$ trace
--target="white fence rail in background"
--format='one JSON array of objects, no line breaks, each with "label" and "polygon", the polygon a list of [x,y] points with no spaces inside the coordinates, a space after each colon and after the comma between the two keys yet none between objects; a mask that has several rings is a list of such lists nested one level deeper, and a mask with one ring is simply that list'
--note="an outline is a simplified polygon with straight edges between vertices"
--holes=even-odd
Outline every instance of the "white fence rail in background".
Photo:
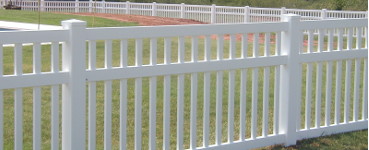
[{"label": "white fence rail in background", "polygon": [[[277,144],[294,145],[298,140],[332,134],[367,129],[368,125],[368,82],[367,58],[368,52],[368,19],[356,19],[308,21],[300,22],[300,15],[283,15],[283,22],[221,25],[199,25],[109,28],[86,28],[86,22],[71,20],[62,22],[64,30],[46,31],[6,31],[0,33],[0,149],[21,149],[28,145],[33,145],[34,149],[39,149],[49,142],[54,150],[60,147],[65,150],[96,149],[199,149],[248,149]],[[23,129],[33,128],[32,138],[24,138]],[[8,119],[11,114],[3,112],[14,107],[14,122]],[[23,105],[22,99],[29,98],[33,106]],[[22,118],[31,114],[23,109],[33,109],[33,117]],[[46,115],[52,115],[51,120],[42,119]],[[60,102],[62,118],[58,119]],[[348,30],[346,38],[343,38],[343,30]],[[33,46],[23,46],[22,43],[33,43]],[[51,45],[39,45],[44,42],[51,42]],[[3,47],[7,44],[14,44],[14,47]],[[33,97],[26,94],[31,89]],[[14,128],[6,124],[13,122]],[[14,134],[3,131],[14,130]],[[59,141],[59,132],[61,132],[61,145]],[[50,135],[50,139],[40,137]],[[318,29],[318,35],[312,34]],[[51,112],[44,114],[45,109]],[[26,61],[32,61],[31,66]],[[25,123],[31,118],[31,123]]]},{"label": "white fence rail in background", "polygon": [[[287,9],[285,8],[271,8],[241,7],[220,6],[212,5],[197,5],[175,4],[149,3],[133,3],[128,1],[126,2],[113,2],[99,1],[95,2],[89,1],[41,1],[40,8],[42,11],[59,12],[96,12],[101,13],[124,14],[154,16],[167,17],[191,19],[208,23],[234,23],[257,22],[279,22],[281,14],[296,14],[300,15],[302,20],[321,20],[326,19],[349,18],[367,18],[367,12],[363,11],[345,11],[325,10],[327,9],[319,10]],[[30,10],[34,11],[38,10],[38,1],[18,1],[14,4],[21,6],[23,10]],[[6,1],[0,1],[2,5],[6,4]]]}]

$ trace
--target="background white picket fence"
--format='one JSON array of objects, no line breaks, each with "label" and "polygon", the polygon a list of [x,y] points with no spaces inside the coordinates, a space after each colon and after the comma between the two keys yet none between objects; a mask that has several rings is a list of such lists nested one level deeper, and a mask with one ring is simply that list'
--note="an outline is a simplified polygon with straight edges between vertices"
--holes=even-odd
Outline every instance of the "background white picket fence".
[{"label": "background white picket fence", "polygon": [[[302,20],[316,20],[344,18],[367,18],[367,11],[340,11],[321,9],[323,10],[308,10],[298,9],[276,8],[260,8],[245,6],[247,7],[233,7],[227,6],[205,5],[170,4],[155,3],[133,3],[128,1],[126,2],[113,2],[99,1],[95,2],[91,1],[41,1],[40,8],[42,11],[61,12],[94,12],[101,13],[124,14],[142,15],[191,19],[208,23],[233,23],[256,22],[276,22],[280,21],[280,16],[283,14],[296,14],[300,15]],[[22,10],[29,10],[36,11],[39,9],[38,1],[15,1],[15,5],[22,6]],[[7,4],[6,0],[0,1],[1,5]]]},{"label": "background white picket fence", "polygon": [[[23,149],[23,89],[29,87],[33,89],[33,147],[38,150],[43,144],[40,132],[48,128],[41,128],[41,108],[50,107],[51,113],[51,149],[57,149],[61,146],[65,150],[74,150],[102,148],[141,149],[169,148],[174,149],[247,149],[277,144],[294,145],[297,140],[364,129],[368,128],[368,83],[368,59],[368,19],[358,19],[307,21],[300,21],[300,15],[283,15],[282,22],[242,24],[169,26],[104,28],[86,28],[85,22],[75,20],[63,21],[64,30],[36,31],[14,31],[0,32],[0,149],[4,146],[4,136],[3,115],[4,92],[14,88],[14,149]],[[51,59],[49,69],[42,71],[41,47],[43,42],[51,42],[49,51]],[[4,53],[14,52],[13,73],[4,73]],[[40,88],[51,85],[51,106],[44,106],[41,102],[42,93],[47,92]],[[33,57],[33,73],[23,73],[23,57]],[[96,122],[99,121],[97,112],[104,112],[104,134],[98,136]],[[23,56],[24,43],[33,43],[33,56]],[[119,132],[119,142],[112,142],[112,128],[118,129],[113,132]],[[97,90],[102,81],[104,97],[96,97]],[[104,111],[98,109],[97,104],[102,98],[104,102]],[[103,54],[104,64],[97,64],[99,58],[98,53]],[[120,114],[112,116],[112,109],[118,107]],[[157,110],[157,102],[163,103],[162,113]],[[104,145],[97,144],[98,137],[104,137]],[[191,117],[185,118],[184,114],[189,106]],[[175,109],[177,114],[173,121],[171,108]],[[163,113],[163,121],[158,123],[158,115]],[[316,80],[313,84],[312,73],[316,71]],[[59,112],[59,95],[61,95],[61,109]],[[127,110],[129,104],[134,106],[134,110]],[[177,87],[171,87],[171,82],[177,82]],[[14,44],[14,48],[3,47],[9,44]],[[163,134],[158,134],[157,129],[162,129]],[[225,127],[223,117],[228,119]],[[240,104],[235,104],[235,99],[239,99]],[[190,94],[184,94],[189,87]],[[149,95],[147,99],[143,99],[143,95]],[[228,108],[222,107],[225,101]],[[259,83],[259,78],[263,78],[263,82]],[[203,103],[200,110],[199,102]],[[61,111],[62,118],[57,114]],[[116,41],[119,46],[113,46]],[[119,95],[113,95],[117,90]],[[262,108],[262,114],[257,113]],[[239,112],[239,117],[233,117]],[[161,90],[156,88],[163,85]],[[59,137],[61,131],[61,144]],[[59,42],[63,43],[59,48]]]}]

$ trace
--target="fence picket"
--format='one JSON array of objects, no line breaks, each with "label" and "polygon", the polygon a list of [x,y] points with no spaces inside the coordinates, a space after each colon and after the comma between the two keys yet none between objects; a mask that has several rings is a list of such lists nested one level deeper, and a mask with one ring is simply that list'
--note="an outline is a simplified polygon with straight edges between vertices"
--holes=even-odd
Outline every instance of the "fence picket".
[{"label": "fence picket", "polygon": [[247,98],[246,94],[247,88],[247,69],[242,69],[241,72],[240,96],[240,139],[241,141],[245,141],[246,137],[246,110]]},{"label": "fence picket", "polygon": [[204,56],[204,60],[207,61],[211,60],[211,39],[210,35],[206,35],[204,41],[205,45],[204,43],[204,54],[205,52]]},{"label": "fence picket", "polygon": [[[33,90],[33,149],[36,150],[40,150],[41,148],[41,88],[39,87],[34,87]],[[40,43],[34,43],[33,50],[33,73],[36,74],[40,74],[41,70],[41,47]]]},{"label": "fence picket", "polygon": [[[352,60],[347,60],[346,63],[346,70],[345,87],[345,97],[344,114],[345,112],[344,119],[344,123],[348,123],[349,122],[350,112],[350,104],[351,94],[350,90],[351,84],[351,66]],[[352,28],[348,28],[347,31],[347,50],[352,50],[352,34],[353,30]]]},{"label": "fence picket", "polygon": [[275,38],[277,38],[275,40],[276,44],[275,48],[276,52],[276,56],[279,56],[281,53],[281,32],[276,32]]},{"label": "fence picket", "polygon": [[[229,143],[233,143],[234,139],[234,98],[235,80],[235,70],[231,70],[230,72],[229,70],[229,80],[228,99],[228,138],[227,138]],[[229,51],[230,49],[229,59],[232,60],[235,58],[236,44],[236,42],[235,35],[230,35],[230,40]]]},{"label": "fence picket", "polygon": [[[52,150],[56,150],[59,149],[59,86],[57,85],[53,85],[51,88],[51,148]],[[59,43],[55,42],[52,42],[51,45],[51,72],[55,73],[59,72]]]},{"label": "fence picket", "polygon": [[340,123],[341,109],[340,105],[341,101],[341,90],[342,68],[342,60],[341,62],[340,60],[336,62],[336,81],[335,98],[335,124],[338,125]]},{"label": "fence picket", "polygon": [[360,78],[361,70],[361,60],[359,59],[355,59],[355,68],[354,84],[353,103],[353,119],[354,121],[358,121],[359,115],[359,101],[360,87],[361,76]]},{"label": "fence picket", "polygon": [[[241,73],[240,88],[240,133],[239,137],[241,141],[245,141],[246,137],[246,111],[247,97],[246,93],[247,89],[247,69],[241,69]],[[241,52],[241,57],[242,59],[246,59],[248,54],[248,33],[244,33],[243,35],[242,33]],[[247,8],[248,10],[248,7]]]},{"label": "fence picket", "polygon": [[270,69],[269,67],[265,67],[264,70],[263,88],[263,114],[262,131],[262,135],[263,137],[267,137],[268,135],[269,125],[268,121],[269,122],[269,88]]},{"label": "fence picket", "polygon": [[[330,126],[331,111],[331,107],[332,89],[332,68],[333,62],[329,61],[327,63],[326,86],[326,93],[325,110],[325,126]],[[329,29],[331,30],[328,30],[328,42],[327,51],[329,52],[333,51],[334,30],[333,29]]]},{"label": "fence picket", "polygon": [[364,36],[365,34],[364,40],[365,38],[365,43],[364,48],[368,48],[368,28],[365,28],[364,31]]},{"label": "fence picket", "polygon": [[322,62],[319,62],[318,61],[316,71],[317,69],[316,78],[316,87],[315,98],[316,102],[315,111],[315,126],[316,128],[320,128],[321,116],[321,104],[322,88]]},{"label": "fence picket", "polygon": [[344,29],[340,28],[338,30],[338,38],[337,36],[338,44],[338,48],[336,48],[340,51],[344,50],[343,49],[343,42],[344,44],[343,39],[343,30]]},{"label": "fence picket", "polygon": [[258,56],[259,58],[259,33],[254,33],[253,36],[253,57],[257,58]]},{"label": "fence picket", "polygon": [[264,48],[264,56],[269,57],[270,55],[270,33],[265,33],[264,42],[265,47]]},{"label": "fence picket", "polygon": [[345,84],[345,89],[344,93],[345,91],[344,100],[344,123],[348,123],[349,122],[350,112],[349,108],[350,104],[351,94],[350,90],[351,86],[351,68],[352,60],[347,60],[346,63],[346,67]]},{"label": "fence picket", "polygon": [[105,81],[104,84],[104,149],[106,149],[108,150],[112,148],[112,110],[112,81]]},{"label": "fence picket", "polygon": [[[19,88],[16,88],[14,92],[14,101],[15,99],[14,106],[14,122],[15,127],[14,140],[15,140],[14,144],[14,148],[15,150],[19,150],[23,149],[23,112],[23,93],[22,95],[23,90]],[[23,73],[22,56],[22,45],[17,43],[14,48],[14,71],[15,75],[20,75]]]},{"label": "fence picket", "polygon": [[353,45],[352,41],[353,43],[353,28],[347,28],[347,50],[351,50],[353,48],[352,43]]},{"label": "fence picket", "polygon": [[128,41],[126,40],[121,40],[120,43],[120,67],[127,67],[128,65]]},{"label": "fence picket", "polygon": [[[209,134],[210,120],[210,87],[211,89],[210,83],[211,77],[210,79],[210,74],[209,72],[205,72],[204,75],[204,112],[203,117],[204,115],[203,126],[203,145],[204,147],[208,147],[209,145],[209,140],[210,132]],[[205,36],[204,53],[204,60],[206,61],[210,61],[211,59],[211,41],[210,36]]]},{"label": "fence picket", "polygon": [[312,76],[313,68],[311,63],[308,63],[307,65],[307,69],[306,74],[307,72],[306,87],[306,99],[305,106],[306,104],[305,113],[305,129],[310,129],[311,125],[311,105],[312,89]]},{"label": "fence picket", "polygon": [[308,30],[308,44],[307,53],[312,53],[314,48],[313,46],[314,40],[314,34],[312,30]]},{"label": "fence picket", "polygon": [[356,35],[356,49],[361,49],[362,47],[362,36],[363,32],[362,34],[362,28],[357,28]]},{"label": "fence picket", "polygon": [[[216,82],[216,87],[217,85],[216,92],[216,133],[216,145],[221,145],[222,141],[222,114],[223,92],[223,73],[222,71],[218,71],[216,77],[217,77]],[[223,42],[224,35],[217,35],[217,60],[223,60],[223,54],[224,47]]]},{"label": "fence picket", "polygon": [[135,150],[141,150],[142,144],[142,78],[136,78],[135,81]]},{"label": "fence picket", "polygon": [[105,40],[105,56],[104,54],[105,58],[105,68],[107,69],[111,69],[112,67],[112,40]]},{"label": "fence picket", "polygon": [[[320,128],[321,116],[321,106],[322,88],[322,62],[318,62],[317,64],[316,83],[316,93],[315,97],[316,101],[315,112],[315,126],[316,128]],[[323,52],[324,50],[324,29],[319,29],[318,32],[318,48],[317,52]]]},{"label": "fence picket", "polygon": [[14,123],[15,127],[14,140],[15,140],[14,144],[14,148],[15,150],[19,150],[23,149],[23,114],[22,116],[23,108],[23,93],[22,95],[23,90],[19,88],[16,88],[14,94],[14,101],[15,99],[14,105]]},{"label": "fence picket", "polygon": [[274,80],[275,78],[274,87],[274,103],[273,108],[274,106],[273,119],[273,133],[274,135],[278,135],[279,133],[278,129],[279,129],[279,112],[279,103],[280,89],[279,91],[280,83],[280,68],[279,66],[275,66],[275,73]]},{"label": "fence picket", "polygon": [[[166,150],[170,149],[170,101],[171,91],[170,93],[171,85],[171,78],[169,75],[165,75],[167,76],[164,76],[164,101],[163,99],[164,104],[163,107],[164,107],[163,126],[163,149]],[[171,62],[171,39],[169,38],[165,38],[164,41],[164,64],[170,64]]]},{"label": "fence picket", "polygon": [[363,100],[362,105],[362,120],[367,120],[368,118],[368,94],[366,93],[368,89],[368,60],[366,59],[364,59],[364,63],[363,78],[363,89],[362,89],[363,91],[362,102]]},{"label": "fence picket", "polygon": [[[135,148],[136,150],[140,150],[142,146],[142,78],[136,78],[135,81]],[[135,52],[136,52],[135,62],[135,66],[140,67],[138,66],[142,66],[142,39],[136,39],[136,48]]]},{"label": "fence picket", "polygon": [[328,61],[326,67],[327,67],[326,80],[326,93],[325,110],[325,126],[330,126],[330,121],[331,115],[330,117],[331,111],[331,107],[332,87],[332,65],[333,65],[331,61]]},{"label": "fence picket", "polygon": [[[183,100],[184,94],[184,76],[185,75],[181,74],[179,76],[178,74],[177,85],[177,110],[177,150],[181,150],[184,149],[183,144],[183,132],[184,126],[183,128],[184,116],[184,98]],[[184,63],[185,46],[184,41],[184,37],[179,37],[178,40],[178,62],[180,63]]]},{"label": "fence picket", "polygon": [[258,108],[258,87],[259,69],[257,68],[253,68],[252,71],[252,96],[251,119],[251,139],[256,139],[257,135],[257,122],[258,116],[257,112]]},{"label": "fence picket", "polygon": [[89,64],[89,69],[91,70],[95,70],[96,68],[96,41],[90,41],[88,42],[89,46],[88,45],[89,49],[89,54],[88,58],[89,62],[88,66]]},{"label": "fence picket", "polygon": [[[120,107],[120,137],[120,150],[126,150],[127,140],[127,79],[121,79],[120,82]],[[124,68],[128,66],[128,41],[126,40],[121,40],[120,43],[120,67]]]},{"label": "fence picket", "polygon": [[[112,147],[112,101],[112,81],[105,81],[104,84],[104,149],[111,149]],[[110,40],[106,40],[105,43],[105,68],[107,69],[111,69],[112,67],[112,41]]]},{"label": "fence picket", "polygon": [[96,82],[89,82],[88,87],[88,92],[89,90],[88,96],[89,100],[88,101],[88,111],[89,109],[88,116],[88,149],[91,150],[95,150],[96,148]]},{"label": "fence picket", "polygon": [[216,77],[217,77],[216,82],[217,87],[216,90],[217,91],[216,94],[216,145],[221,145],[222,141],[222,111],[223,91],[223,73],[222,71],[218,71]]},{"label": "fence picket", "polygon": [[229,71],[229,81],[228,98],[228,138],[227,138],[229,143],[233,143],[234,139],[234,105],[234,98],[235,80],[235,72],[236,71],[233,70]]},{"label": "fence picket", "polygon": [[[3,107],[4,103],[4,97],[3,90],[0,90],[0,149],[3,149],[4,147],[4,138],[3,134],[4,132],[3,133],[4,125],[4,105]],[[0,78],[3,77],[3,67],[4,69],[3,64],[4,66],[3,61],[4,56],[3,49],[3,44],[0,43]]]},{"label": "fence picket", "polygon": [[197,73],[192,73],[191,76],[191,102],[190,123],[191,121],[190,128],[190,149],[196,149],[197,139],[197,133],[196,135],[197,129],[197,93],[198,86],[197,88],[198,82],[197,84],[198,78]]},{"label": "fence picket", "polygon": [[[95,150],[96,148],[96,82],[89,82],[88,87],[88,133],[88,149],[91,150]],[[90,41],[88,42],[89,54],[88,58],[89,62],[88,64],[90,70],[96,70],[96,41]]]},{"label": "fence picket", "polygon": [[248,51],[248,33],[244,33],[245,34],[242,34],[241,49],[242,49],[241,54],[241,58],[245,59],[246,57],[247,59]]},{"label": "fence picket", "polygon": [[[196,135],[197,129],[197,98],[198,82],[197,84],[198,78],[197,73],[192,73],[191,76],[191,109],[190,118],[191,122],[190,127],[190,149],[194,149],[198,146],[196,146],[197,142],[197,133]],[[192,62],[196,63],[198,58],[198,41],[197,37],[192,37],[192,49],[191,47],[192,53]]]},{"label": "fence picket", "polygon": [[126,150],[127,140],[127,79],[124,79],[120,80],[120,117],[120,133],[119,135],[120,139],[119,144],[120,142],[120,150]]},{"label": "fence picket", "polygon": [[[157,85],[157,77],[151,77],[150,80],[150,109],[150,115],[149,120],[150,124],[150,128],[149,135],[150,133],[149,145],[149,149],[151,150],[155,150],[156,148],[156,97],[157,89],[156,91]],[[150,38],[150,65],[154,65],[153,66],[157,64],[157,40],[156,38],[152,38],[151,40]]]}]

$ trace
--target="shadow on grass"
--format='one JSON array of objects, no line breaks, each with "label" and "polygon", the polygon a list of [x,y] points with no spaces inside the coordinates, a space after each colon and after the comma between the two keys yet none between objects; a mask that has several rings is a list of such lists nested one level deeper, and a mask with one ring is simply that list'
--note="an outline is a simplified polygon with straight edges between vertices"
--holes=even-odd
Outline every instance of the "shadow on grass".
[{"label": "shadow on grass", "polygon": [[282,145],[278,145],[266,147],[258,149],[256,150],[319,150],[367,150],[368,148],[368,130],[361,130],[361,131],[339,134],[328,136],[324,136],[316,138],[297,141],[297,145],[293,146],[285,147]]}]

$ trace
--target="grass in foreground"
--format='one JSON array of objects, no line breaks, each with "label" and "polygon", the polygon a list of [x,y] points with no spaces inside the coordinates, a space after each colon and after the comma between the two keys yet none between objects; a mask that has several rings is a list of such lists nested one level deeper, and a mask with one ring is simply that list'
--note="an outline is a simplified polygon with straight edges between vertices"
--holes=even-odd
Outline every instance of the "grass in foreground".
[{"label": "grass in foreground", "polygon": [[[275,146],[271,146],[259,149],[260,150],[315,150],[319,149],[334,150],[367,150],[368,148],[368,143],[364,141],[368,141],[368,134],[367,130],[361,130],[363,131],[358,131],[347,133],[321,137],[310,139],[302,140],[297,142],[297,145],[288,147],[284,147],[279,145]],[[363,142],[357,142],[359,141],[363,141]]]}]

